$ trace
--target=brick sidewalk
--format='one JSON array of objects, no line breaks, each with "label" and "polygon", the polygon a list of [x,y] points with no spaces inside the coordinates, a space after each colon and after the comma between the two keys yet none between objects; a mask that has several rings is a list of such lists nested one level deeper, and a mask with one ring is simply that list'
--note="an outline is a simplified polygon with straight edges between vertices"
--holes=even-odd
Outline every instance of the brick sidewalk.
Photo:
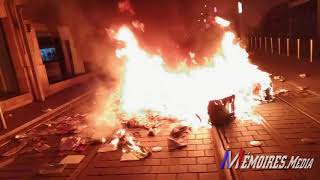
[{"label": "brick sidewalk", "polygon": [[222,175],[218,169],[218,165],[216,161],[214,148],[209,129],[199,129],[191,133],[188,139],[188,146],[184,149],[172,151],[168,151],[167,143],[167,139],[171,131],[175,124],[167,123],[161,127],[161,131],[159,135],[155,137],[147,137],[147,131],[139,132],[142,134],[142,138],[137,138],[137,140],[141,141],[143,146],[150,147],[159,146],[163,148],[161,152],[154,153],[149,157],[144,160],[129,162],[120,162],[121,151],[114,152],[100,153],[95,156],[86,169],[86,170],[81,173],[80,179],[108,179],[117,180],[128,179],[151,180],[155,179],[172,180],[204,180],[221,179]]},{"label": "brick sidewalk", "polygon": [[[277,99],[275,102],[267,104],[263,104],[256,108],[256,111],[265,119],[260,123],[249,121],[241,121],[237,120],[228,126],[221,130],[224,135],[225,135],[226,139],[224,143],[226,147],[230,148],[233,154],[238,152],[242,149],[253,154],[274,154],[299,155],[302,157],[316,157],[312,170],[232,170],[240,179],[316,179],[317,176],[320,169],[320,125],[291,107],[287,104]],[[304,99],[307,97],[316,98],[311,94],[298,92],[297,88],[292,87],[286,83],[274,82],[275,89],[286,87],[287,88],[291,87],[289,94],[281,95],[294,100]],[[305,144],[300,140],[303,138],[312,138],[317,144]],[[262,147],[254,147],[249,144],[253,139],[262,142]],[[319,107],[319,106],[313,104],[315,109]],[[313,105],[307,102],[306,102],[306,105]]]}]

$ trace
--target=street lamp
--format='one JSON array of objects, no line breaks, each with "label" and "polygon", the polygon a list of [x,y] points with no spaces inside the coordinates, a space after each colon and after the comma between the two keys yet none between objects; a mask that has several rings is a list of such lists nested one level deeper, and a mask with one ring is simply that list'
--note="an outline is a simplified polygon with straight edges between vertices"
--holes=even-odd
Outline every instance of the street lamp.
[{"label": "street lamp", "polygon": [[242,4],[241,2],[238,2],[238,14],[242,14],[243,13],[243,9]]}]

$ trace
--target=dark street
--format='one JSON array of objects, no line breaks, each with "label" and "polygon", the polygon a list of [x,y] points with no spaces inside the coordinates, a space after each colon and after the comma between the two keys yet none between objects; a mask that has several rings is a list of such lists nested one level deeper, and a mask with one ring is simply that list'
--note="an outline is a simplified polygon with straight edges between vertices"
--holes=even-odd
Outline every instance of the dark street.
[{"label": "dark street", "polygon": [[91,0],[0,0],[0,179],[84,180],[89,179],[121,180],[125,179],[136,180],[253,180],[257,179],[274,180],[319,180],[320,161],[320,0],[286,0],[262,1],[247,0],[235,1],[211,0]]}]

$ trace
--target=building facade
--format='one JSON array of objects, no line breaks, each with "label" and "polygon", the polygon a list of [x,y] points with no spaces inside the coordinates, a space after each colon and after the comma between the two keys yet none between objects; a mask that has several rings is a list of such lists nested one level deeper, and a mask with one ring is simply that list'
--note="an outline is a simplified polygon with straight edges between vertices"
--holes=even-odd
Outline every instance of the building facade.
[{"label": "building facade", "polygon": [[86,72],[84,62],[75,44],[73,36],[70,30],[67,26],[58,26],[50,29],[44,25],[26,18],[23,13],[23,8],[27,0],[0,0],[0,105],[3,111],[11,110],[35,101],[44,101],[47,97],[74,85],[88,80],[93,77],[93,73]]}]

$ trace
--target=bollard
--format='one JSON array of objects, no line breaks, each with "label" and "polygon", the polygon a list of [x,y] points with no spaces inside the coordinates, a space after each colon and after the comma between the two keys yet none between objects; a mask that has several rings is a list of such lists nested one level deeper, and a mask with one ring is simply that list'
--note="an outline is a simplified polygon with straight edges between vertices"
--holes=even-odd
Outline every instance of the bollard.
[{"label": "bollard", "polygon": [[250,49],[253,49],[253,44],[252,37],[250,37]]},{"label": "bollard", "polygon": [[255,37],[255,47],[257,50],[257,37]]},{"label": "bollard", "polygon": [[278,38],[278,54],[281,55],[281,40],[282,39]]},{"label": "bollard", "polygon": [[271,54],[273,54],[273,38],[271,36],[270,40]]},{"label": "bollard", "polygon": [[262,47],[262,39],[263,38],[259,37],[260,43],[260,50]]},{"label": "bollard", "polygon": [[263,38],[265,39],[265,51],[267,54],[267,37]]},{"label": "bollard", "polygon": [[313,41],[314,40],[310,39],[310,61],[312,64],[313,60]]},{"label": "bollard", "polygon": [[287,56],[290,56],[290,45],[289,44],[290,40],[291,39],[287,38]]},{"label": "bollard", "polygon": [[297,39],[297,58],[300,59],[300,39]]}]

